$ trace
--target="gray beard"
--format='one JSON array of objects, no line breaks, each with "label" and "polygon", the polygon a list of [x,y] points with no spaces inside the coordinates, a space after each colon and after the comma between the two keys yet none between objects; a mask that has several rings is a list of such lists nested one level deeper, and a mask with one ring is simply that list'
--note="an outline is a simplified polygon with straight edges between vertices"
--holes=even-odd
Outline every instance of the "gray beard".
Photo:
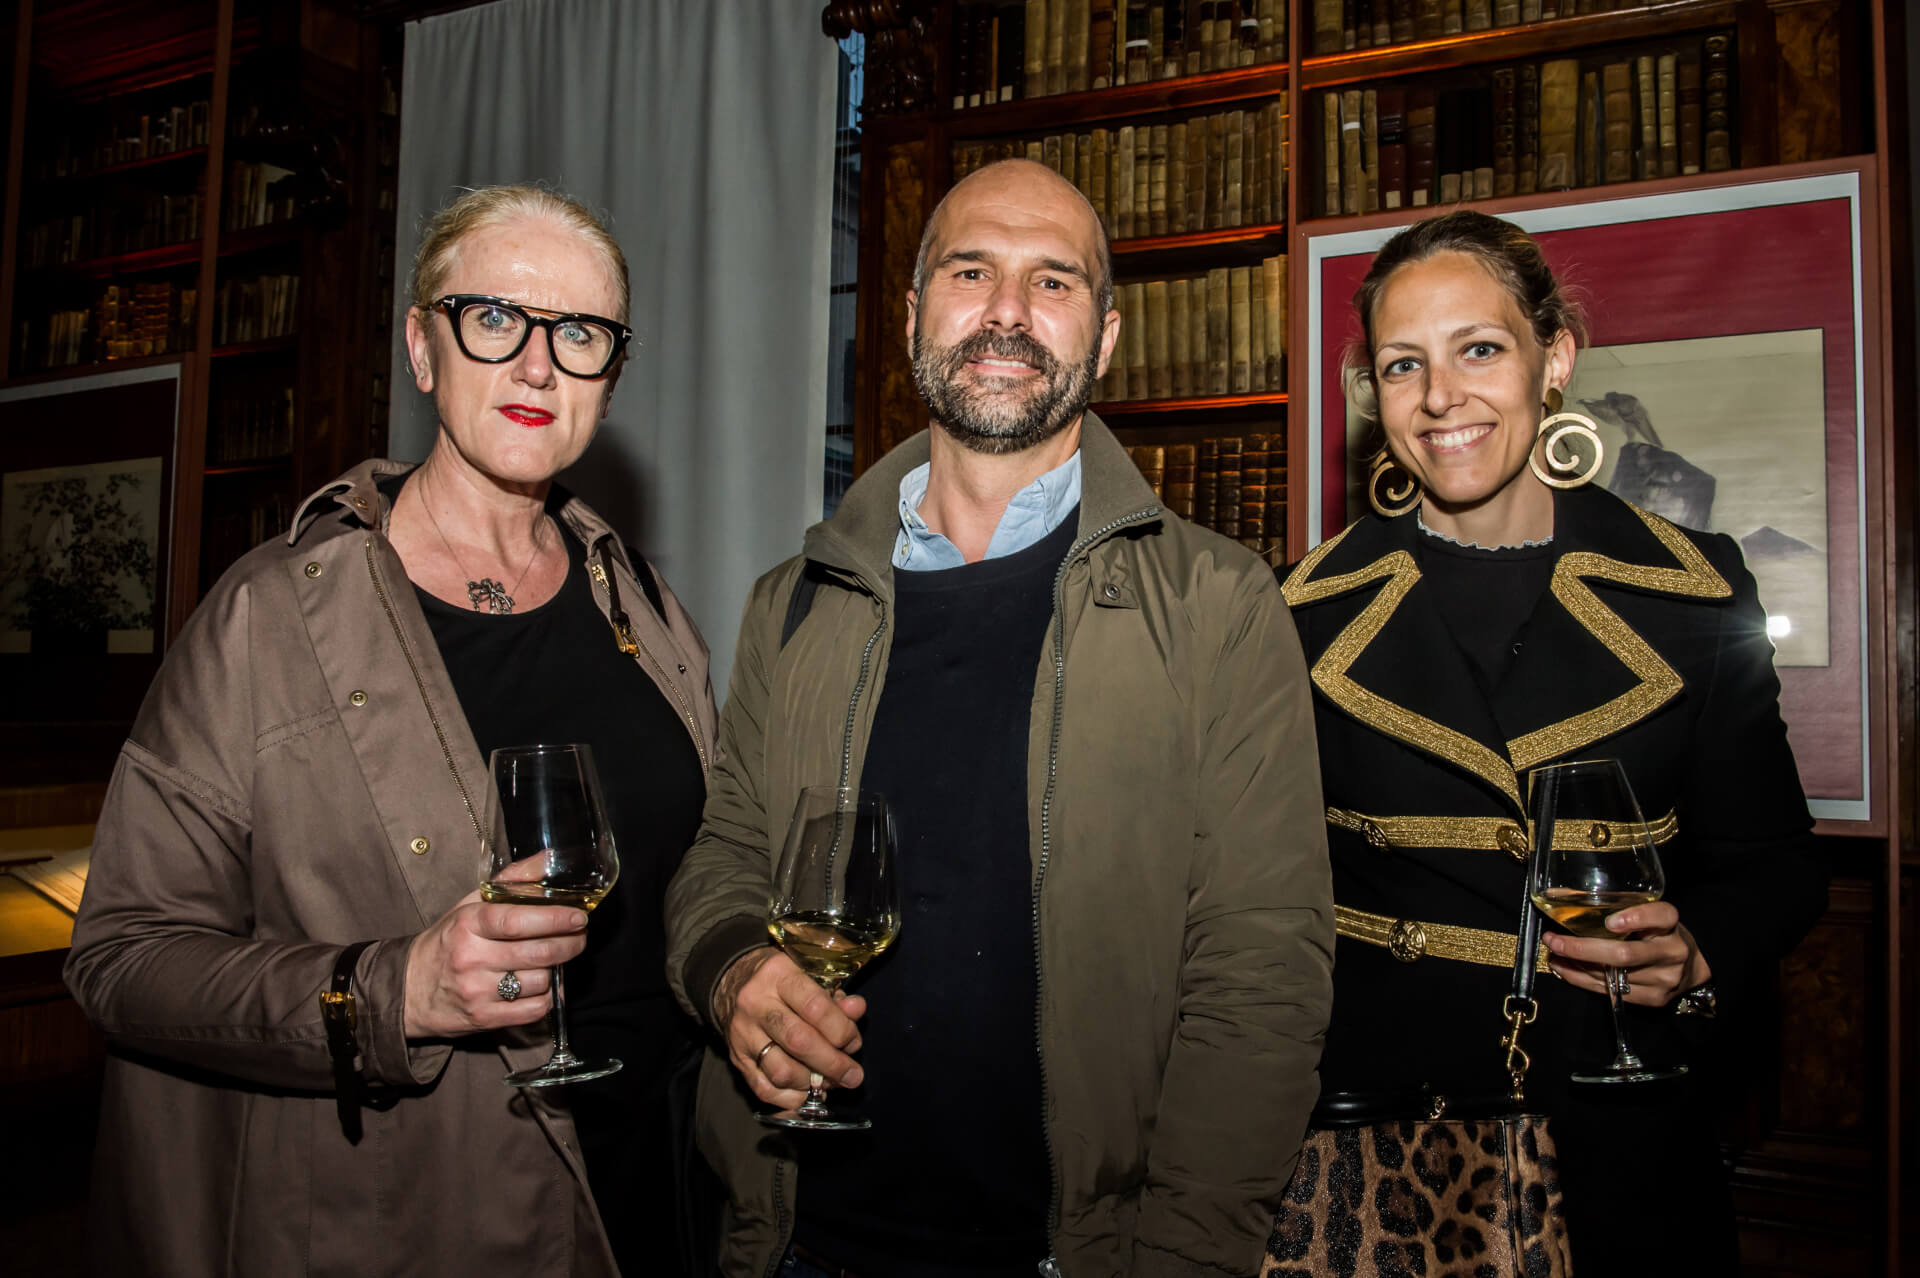
[{"label": "gray beard", "polygon": [[[979,454],[1001,455],[1026,451],[1054,437],[1086,412],[1098,370],[1099,345],[1092,342],[1087,357],[1077,365],[1065,366],[1039,341],[1023,333],[997,337],[982,330],[952,347],[930,349],[917,328],[912,345],[912,367],[916,386],[935,423],[960,445]],[[968,363],[983,356],[1024,361],[1039,373],[1043,384],[1033,389],[1022,404],[1009,408],[989,403],[984,393],[963,388],[959,381]]]}]

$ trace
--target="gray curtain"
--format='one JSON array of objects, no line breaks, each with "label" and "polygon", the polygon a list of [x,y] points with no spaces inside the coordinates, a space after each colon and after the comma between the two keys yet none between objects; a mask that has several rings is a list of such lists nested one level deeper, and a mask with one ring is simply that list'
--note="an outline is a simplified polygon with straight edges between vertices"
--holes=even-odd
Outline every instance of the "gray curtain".
[{"label": "gray curtain", "polygon": [[432,404],[403,376],[406,286],[422,220],[465,186],[521,181],[544,182],[605,213],[630,262],[635,346],[595,443],[561,481],[594,505],[651,560],[691,610],[713,648],[715,692],[723,695],[745,592],[759,573],[797,551],[804,528],[820,516],[823,467],[836,48],[819,30],[819,0],[504,0],[407,27],[398,191],[395,381],[390,450],[395,457],[424,458],[437,430]]}]

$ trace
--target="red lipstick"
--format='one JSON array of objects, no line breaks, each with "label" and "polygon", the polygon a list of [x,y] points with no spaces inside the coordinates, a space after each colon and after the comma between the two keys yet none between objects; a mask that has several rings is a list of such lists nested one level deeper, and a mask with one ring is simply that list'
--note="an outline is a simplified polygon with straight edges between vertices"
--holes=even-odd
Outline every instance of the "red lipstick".
[{"label": "red lipstick", "polygon": [[500,407],[499,411],[510,420],[522,426],[532,428],[542,427],[552,422],[555,415],[549,411],[522,404],[511,404]]}]

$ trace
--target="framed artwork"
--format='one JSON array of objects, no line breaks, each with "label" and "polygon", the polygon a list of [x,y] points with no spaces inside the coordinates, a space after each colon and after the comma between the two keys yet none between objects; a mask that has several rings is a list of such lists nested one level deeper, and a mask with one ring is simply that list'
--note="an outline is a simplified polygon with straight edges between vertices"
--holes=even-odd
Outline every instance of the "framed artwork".
[{"label": "framed artwork", "polygon": [[0,649],[0,677],[16,692],[5,719],[28,722],[50,718],[96,721],[130,720],[158,666],[165,641],[181,373],[176,362],[0,389]]},{"label": "framed artwork", "polygon": [[[1866,317],[1877,315],[1878,273],[1864,262],[1863,219],[1872,215],[1871,173],[1863,167],[1824,166],[1825,171],[1747,183],[1728,173],[1666,192],[1552,207],[1531,201],[1493,210],[1535,235],[1560,279],[1584,306],[1590,331],[1565,400],[1599,424],[1607,455],[1597,483],[1680,524],[1733,536],[1758,584],[1782,686],[1781,704],[1814,816],[1852,828],[1881,821],[1885,797],[1874,793],[1876,716],[1870,573],[1868,457],[1876,348]],[[1400,227],[1435,210],[1417,210],[1369,220],[1363,229],[1299,236],[1308,319],[1303,413],[1307,455],[1318,460],[1305,493],[1309,544],[1335,533],[1365,510],[1362,467],[1368,427],[1348,405],[1345,352],[1361,335],[1351,300],[1377,249]]]}]

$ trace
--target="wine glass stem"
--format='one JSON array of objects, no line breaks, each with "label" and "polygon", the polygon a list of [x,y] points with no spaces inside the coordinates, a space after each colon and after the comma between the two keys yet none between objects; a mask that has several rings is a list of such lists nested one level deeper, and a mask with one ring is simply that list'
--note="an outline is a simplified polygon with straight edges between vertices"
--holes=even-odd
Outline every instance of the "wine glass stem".
[{"label": "wine glass stem", "polygon": [[[825,1082],[823,1075],[817,1072],[810,1072],[808,1095],[801,1112],[813,1117],[825,1117],[828,1113]],[[834,997],[839,985],[838,981],[816,980],[828,994],[830,999]]]},{"label": "wine glass stem", "polygon": [[1624,975],[1619,969],[1609,966],[1606,970],[1609,996],[1616,1039],[1616,1058],[1614,1064],[1615,1070],[1631,1070],[1641,1068],[1641,1061],[1628,1045],[1624,1024]]},{"label": "wine glass stem", "polygon": [[553,1022],[554,1050],[553,1057],[555,1061],[571,1059],[565,1011],[565,995],[563,967],[558,965],[551,968],[551,988],[553,996],[552,1014]]}]

